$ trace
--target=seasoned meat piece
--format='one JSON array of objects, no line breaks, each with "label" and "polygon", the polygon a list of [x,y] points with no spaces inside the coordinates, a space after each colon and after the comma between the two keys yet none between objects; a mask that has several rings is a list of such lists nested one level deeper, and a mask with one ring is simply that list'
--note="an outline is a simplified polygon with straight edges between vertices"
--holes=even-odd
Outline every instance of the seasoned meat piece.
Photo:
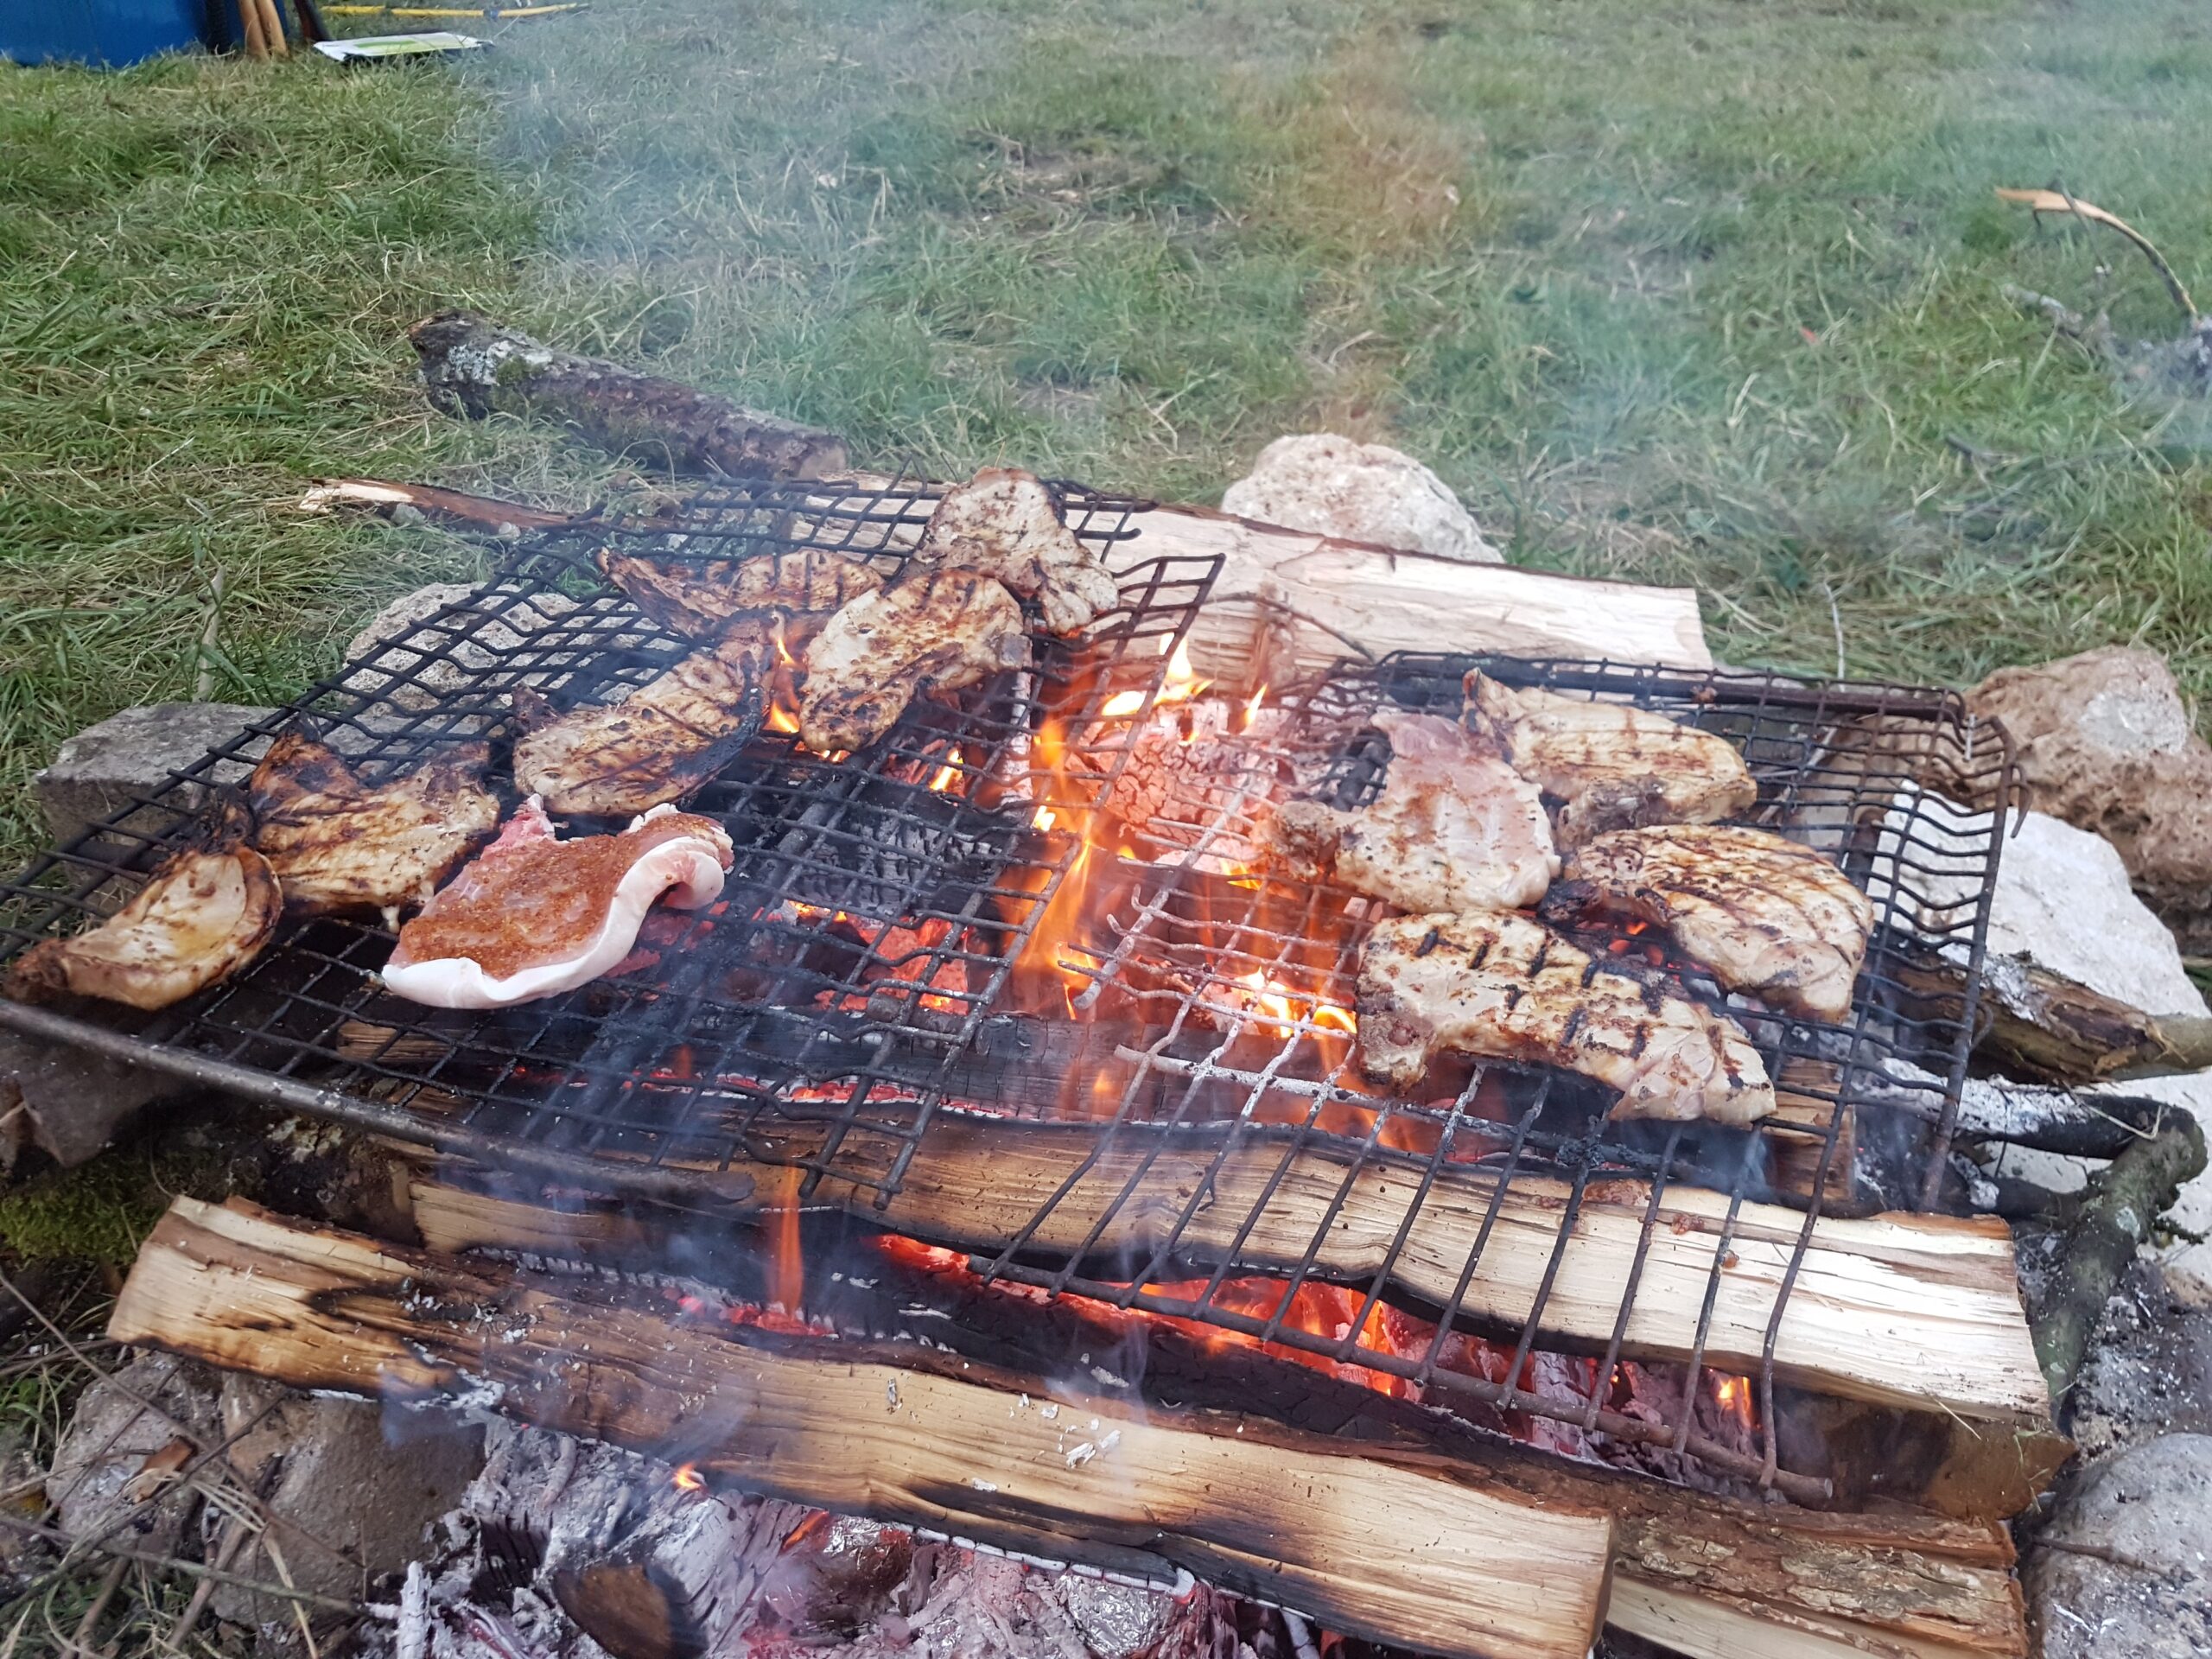
[{"label": "seasoned meat piece", "polygon": [[9,978],[8,994],[34,1002],[63,992],[108,1000],[149,1010],[162,1008],[228,976],[253,959],[270,938],[282,918],[283,899],[277,879],[263,855],[234,837],[219,847],[181,851],[165,861],[124,907],[87,933],[36,944],[17,961]]},{"label": "seasoned meat piece", "polygon": [[594,556],[600,570],[650,619],[673,633],[707,644],[721,639],[740,619],[760,611],[780,611],[791,619],[787,631],[791,648],[813,630],[802,619],[824,617],[882,584],[880,577],[867,564],[833,552],[814,550],[771,554],[747,560],[664,561],[619,554],[602,547]]},{"label": "seasoned meat piece", "polygon": [[1558,823],[1562,842],[1571,845],[1607,830],[1660,823],[1710,823],[1749,808],[1756,798],[1756,785],[1740,754],[1725,740],[1630,705],[1582,700],[1538,689],[1510,689],[1475,670],[1465,677],[1467,718],[1471,729],[1544,792],[1564,800]]},{"label": "seasoned meat piece", "polygon": [[399,778],[373,786],[365,785],[338,753],[295,730],[277,737],[254,772],[248,786],[254,823],[254,844],[279,878],[287,907],[307,913],[421,905],[497,827],[499,800],[480,781],[490,758],[488,744],[461,745]]},{"label": "seasoned meat piece", "polygon": [[[557,812],[609,815],[632,813],[677,799],[703,785],[760,732],[766,721],[776,658],[773,619],[757,615],[741,620],[721,642],[692,653],[617,704],[580,708],[533,727],[513,747],[516,782]],[[528,719],[536,699],[517,694],[518,714]]]},{"label": "seasoned meat piece", "polygon": [[1449,718],[1386,710],[1374,722],[1390,741],[1392,754],[1382,793],[1371,804],[1347,812],[1308,801],[1287,804],[1274,815],[1268,837],[1293,875],[1322,880],[1331,873],[1350,887],[1407,910],[1466,912],[1510,909],[1535,904],[1560,868],[1538,790]]},{"label": "seasoned meat piece", "polygon": [[622,833],[559,839],[534,797],[518,810],[493,844],[405,926],[382,975],[387,990],[409,1000],[443,1008],[483,1008],[509,1006],[575,988],[605,974],[630,953],[645,915],[658,899],[681,909],[699,909],[716,899],[734,856],[728,836],[715,821],[661,805],[639,817]]},{"label": "seasoned meat piece", "polygon": [[1000,582],[976,572],[917,564],[890,586],[852,601],[836,613],[808,647],[800,715],[803,741],[817,752],[859,749],[887,733],[914,696],[970,686],[995,671],[1026,663],[1029,654],[1019,606]]},{"label": "seasoned meat piece", "polygon": [[1775,1110],[1774,1092],[1758,1053],[1735,1022],[1660,988],[1614,973],[1546,928],[1516,913],[1412,915],[1377,924],[1362,949],[1357,1007],[1362,1069],[1369,1077],[1405,1091],[1418,1086],[1433,1057],[1444,1052],[1541,1064],[1574,1071],[1621,1091],[1612,1117],[1748,1123]]},{"label": "seasoned meat piece", "polygon": [[989,467],[945,493],[932,514],[918,548],[917,558],[994,577],[1016,595],[1037,599],[1045,626],[1057,634],[1076,633],[1118,603],[1118,587],[1095,552],[1062,523],[1051,493],[1034,475],[1018,469]]},{"label": "seasoned meat piece", "polygon": [[1819,852],[1761,830],[1725,825],[1669,825],[1612,832],[1597,837],[1572,855],[1560,899],[1570,904],[1584,897],[1664,926],[1686,953],[1710,967],[1724,986],[1754,993],[1773,1006],[1834,1020],[1847,1013],[1873,920],[1872,902]]}]

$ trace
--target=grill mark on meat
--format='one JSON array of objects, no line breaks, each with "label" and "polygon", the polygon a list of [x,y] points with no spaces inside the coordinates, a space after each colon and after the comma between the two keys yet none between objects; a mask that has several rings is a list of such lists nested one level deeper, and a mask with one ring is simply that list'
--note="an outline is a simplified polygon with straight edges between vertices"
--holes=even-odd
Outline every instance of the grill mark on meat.
[{"label": "grill mark on meat", "polygon": [[1729,825],[1674,825],[1614,832],[1598,837],[1574,854],[1568,871],[1578,893],[1666,928],[1679,949],[1709,967],[1725,987],[1751,993],[1783,1009],[1817,1018],[1838,1019],[1847,1013],[1873,921],[1872,902],[1821,853],[1764,830]]},{"label": "grill mark on meat", "polygon": [[376,785],[366,785],[336,752],[294,728],[278,735],[253,772],[248,785],[256,847],[267,860],[283,887],[287,909],[305,913],[420,905],[497,829],[499,798],[480,782],[491,753],[483,742],[457,745],[410,772]]},{"label": "grill mark on meat", "polygon": [[1065,525],[1050,490],[1033,474],[1016,468],[985,467],[967,482],[947,491],[932,512],[915,555],[917,561],[969,571],[1000,582],[1010,593],[1035,601],[1046,630],[1062,635],[1078,632],[1119,603],[1118,586],[1095,551]]},{"label": "grill mark on meat", "polygon": [[1019,605],[999,581],[969,570],[914,563],[892,585],[855,600],[836,613],[808,647],[800,713],[803,740],[818,752],[861,749],[887,734],[915,696],[964,689],[997,671],[1027,662],[1029,649]]},{"label": "grill mark on meat", "polygon": [[[1580,1072],[1621,1091],[1613,1116],[1681,1121],[1703,1116],[1733,1123],[1749,1122],[1774,1110],[1774,1095],[1759,1055],[1733,1021],[1679,995],[1619,975],[1586,976],[1592,958],[1522,915],[1496,913],[1401,917],[1376,925],[1363,946],[1358,974],[1359,1064],[1367,1077],[1409,1093],[1421,1084],[1431,1058],[1441,1052],[1553,1065]],[[1452,949],[1424,954],[1420,945],[1433,934]],[[1470,965],[1487,943],[1486,968]]]},{"label": "grill mark on meat", "polygon": [[1607,830],[1657,823],[1710,823],[1748,809],[1757,799],[1757,785],[1741,755],[1724,739],[1631,705],[1575,698],[1538,688],[1510,688],[1477,670],[1465,677],[1466,718],[1478,740],[1509,761],[1516,771],[1562,803],[1556,820],[1560,840],[1570,846]]},{"label": "grill mark on meat", "polygon": [[765,612],[781,612],[791,619],[792,640],[813,632],[803,618],[825,617],[855,599],[881,586],[881,579],[868,566],[855,559],[820,549],[761,555],[752,559],[687,562],[619,554],[603,546],[594,556],[600,571],[646,616],[670,632],[704,644],[725,637],[740,620]]}]

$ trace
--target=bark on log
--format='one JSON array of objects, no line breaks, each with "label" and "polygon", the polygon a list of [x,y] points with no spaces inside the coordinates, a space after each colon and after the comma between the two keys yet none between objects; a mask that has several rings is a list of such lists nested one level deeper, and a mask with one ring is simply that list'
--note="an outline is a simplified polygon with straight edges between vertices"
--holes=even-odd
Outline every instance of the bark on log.
[{"label": "bark on log", "polygon": [[2037,1296],[2033,1319],[2036,1350],[2053,1399],[2063,1400],[2076,1376],[2112,1292],[2145,1242],[2157,1217],[2174,1203],[2181,1185],[2205,1170],[2207,1157],[2203,1132],[2187,1113],[2178,1113],[2155,1135],[2135,1143],[2093,1178],[2058,1229],[2056,1266]]},{"label": "bark on log", "polygon": [[[2079,1084],[2193,1072],[2212,1067],[2212,1020],[2199,1015],[2157,1017],[2028,961],[1992,955],[1986,965],[1980,1009],[1985,1029],[1978,1034],[1976,1051],[2020,1078],[2061,1084]],[[1959,966],[1947,959],[1902,968],[1897,976],[1915,1000],[1913,1017],[1957,1020],[1962,1005],[1964,974]]]},{"label": "bark on log", "polygon": [[479,419],[494,413],[547,416],[566,422],[592,443],[613,452],[651,454],[677,472],[730,476],[817,477],[845,470],[849,458],[844,441],[830,433],[741,406],[677,382],[641,373],[607,360],[561,352],[467,312],[446,312],[416,323],[410,331],[431,399],[441,407]]},{"label": "bark on log", "polygon": [[727,1325],[684,1325],[620,1299],[526,1286],[505,1268],[473,1268],[237,1207],[179,1200],[148,1240],[110,1323],[116,1339],[170,1350],[300,1386],[404,1400],[467,1395],[527,1421],[691,1460],[708,1480],[1033,1552],[1042,1540],[1083,1540],[1119,1567],[1141,1560],[1168,1579],[1176,1570],[1309,1612],[1334,1628],[1469,1659],[1580,1659],[1595,1638],[1611,1552],[1612,1522],[1603,1513],[1542,1507],[1441,1459],[1358,1457],[1257,1420],[1132,1408],[962,1365],[946,1373],[861,1344],[808,1344]]}]

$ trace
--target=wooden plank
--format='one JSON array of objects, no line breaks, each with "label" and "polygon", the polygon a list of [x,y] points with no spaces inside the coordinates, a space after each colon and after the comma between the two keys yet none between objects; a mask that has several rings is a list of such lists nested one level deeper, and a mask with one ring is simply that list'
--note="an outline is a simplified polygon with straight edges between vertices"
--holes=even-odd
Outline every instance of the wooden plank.
[{"label": "wooden plank", "polygon": [[[1385,1267],[1402,1294],[1433,1307],[1446,1306],[1491,1211],[1497,1182],[1479,1168],[1445,1166],[1408,1223],[1421,1171],[1372,1163],[1356,1171],[1281,1132],[1253,1130],[1223,1154],[1216,1139],[1127,1128],[1106,1137],[1090,1126],[990,1121],[940,1110],[885,1207],[875,1205],[897,1143],[854,1136],[839,1147],[815,1195],[893,1231],[988,1255],[1025,1232],[1033,1251],[1065,1255],[1089,1246],[1090,1262],[1143,1261],[1172,1234],[1181,1261],[1211,1265],[1230,1252],[1253,1270],[1291,1270],[1312,1255],[1328,1277],[1363,1284]],[[1818,1220],[1775,1338],[1777,1378],[1818,1392],[2024,1429],[2048,1427],[2050,1404],[2018,1295],[2009,1232],[2000,1220],[1889,1214]],[[1719,1278],[1703,1357],[1718,1370],[1755,1375],[1804,1217],[1782,1206],[1744,1205],[1723,1247],[1727,1198],[1703,1189],[1671,1185],[1662,1202],[1622,1351],[1628,1358],[1687,1360],[1694,1354],[1709,1278]],[[1649,1190],[1641,1183],[1612,1180],[1588,1190],[1536,1324],[1550,1346],[1601,1352],[1610,1338],[1642,1230]],[[1516,1332],[1529,1322],[1569,1196],[1560,1181],[1516,1178],[1504,1194],[1460,1310],[1471,1319]],[[755,1157],[819,1166],[829,1147],[823,1127],[762,1121],[751,1137]],[[732,1165],[772,1192],[773,1161]],[[1119,1194],[1135,1178],[1148,1196],[1122,1203]]]},{"label": "wooden plank", "polygon": [[692,1461],[709,1481],[971,1538],[1031,1548],[1045,1529],[1301,1609],[1333,1628],[1467,1659],[1582,1659],[1596,1636],[1611,1551],[1611,1517],[1529,1501],[1439,1459],[1422,1467],[1363,1457],[1253,1418],[1169,1411],[1060,1389],[1012,1395],[976,1367],[950,1376],[855,1342],[823,1355],[721,1323],[684,1325],[617,1299],[591,1300],[520,1283],[503,1267],[474,1268],[254,1210],[179,1199],[147,1241],[111,1319],[110,1335],[302,1387],[403,1399],[469,1397],[525,1421]]},{"label": "wooden plank", "polygon": [[[1212,1394],[1194,1390],[1194,1407],[1246,1401],[1270,1385],[1297,1389],[1298,1421],[1325,1426],[1338,1413],[1364,1438],[1329,1432],[1286,1435],[1279,1426],[1235,1417],[1233,1437],[1241,1442],[1317,1446],[1427,1475],[1444,1459],[1491,1490],[1556,1512],[1610,1514],[1615,1518],[1611,1623],[1647,1634],[1653,1601],[1663,1603],[1672,1645],[1698,1659],[1765,1651],[1827,1656],[1915,1653],[2005,1659],[2025,1651],[2024,1627],[2005,1529],[1897,1513],[1860,1516],[1734,1501],[1535,1452],[1307,1368],[1281,1365],[1241,1351],[1180,1353],[1181,1335],[1165,1326],[1153,1333],[1156,1353],[1178,1376],[1219,1382]],[[645,1217],[561,1210],[416,1181],[413,1214],[427,1236],[631,1267],[665,1257],[667,1240]],[[435,1255],[378,1251],[411,1264],[410,1320],[431,1328],[469,1297],[493,1299],[488,1320],[503,1330],[518,1323],[522,1290],[513,1279]],[[293,1230],[279,1249],[242,1259],[237,1233],[195,1249],[331,1304],[330,1291],[308,1292],[328,1259],[301,1224],[276,1224]],[[678,1322],[658,1326],[661,1371],[683,1376],[690,1389],[729,1352],[717,1332]],[[1046,1387],[984,1366],[963,1366],[959,1380],[995,1390],[992,1426],[1022,1419],[1021,1393],[1041,1402]],[[1741,1645],[1743,1628],[1769,1630],[1772,1649]],[[1025,1546],[1063,1556],[1067,1546],[1044,1535]],[[539,1277],[529,1282],[531,1298],[567,1294]],[[566,1315],[571,1326],[601,1319],[596,1307]],[[137,1273],[124,1300],[134,1311],[143,1302]],[[815,1361],[835,1360],[843,1344],[813,1347]],[[913,1287],[884,1292],[903,1306]],[[406,1343],[435,1334],[408,1328]]]},{"label": "wooden plank", "polygon": [[1245,690],[1298,683],[1356,653],[1350,641],[1377,658],[1395,651],[1497,651],[1526,657],[1601,658],[1703,670],[1713,667],[1694,590],[1583,579],[1498,564],[1472,564],[1271,525],[1195,506],[1163,506],[1133,517],[1135,536],[1112,556],[1116,565],[1141,555],[1219,556],[1224,563],[1191,637],[1192,664],[1200,677]]}]

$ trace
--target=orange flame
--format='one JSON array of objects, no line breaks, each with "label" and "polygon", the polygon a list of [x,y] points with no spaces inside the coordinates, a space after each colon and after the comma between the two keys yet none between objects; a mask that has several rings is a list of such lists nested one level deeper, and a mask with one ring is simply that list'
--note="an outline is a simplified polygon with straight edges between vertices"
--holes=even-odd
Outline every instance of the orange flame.
[{"label": "orange flame", "polygon": [[943,793],[954,791],[956,785],[962,782],[965,775],[961,764],[963,759],[961,750],[956,746],[950,751],[945,762],[932,775],[927,785],[931,791]]},{"label": "orange flame", "polygon": [[1186,639],[1174,645],[1160,689],[1155,695],[1130,690],[1115,694],[1100,707],[1100,717],[1109,720],[1130,719],[1154,707],[1190,701],[1207,688],[1211,683],[1197,677],[1192,668]]},{"label": "orange flame", "polygon": [[695,1464],[686,1462],[676,1468],[671,1477],[671,1483],[677,1490],[689,1492],[703,1490],[706,1483]]}]

